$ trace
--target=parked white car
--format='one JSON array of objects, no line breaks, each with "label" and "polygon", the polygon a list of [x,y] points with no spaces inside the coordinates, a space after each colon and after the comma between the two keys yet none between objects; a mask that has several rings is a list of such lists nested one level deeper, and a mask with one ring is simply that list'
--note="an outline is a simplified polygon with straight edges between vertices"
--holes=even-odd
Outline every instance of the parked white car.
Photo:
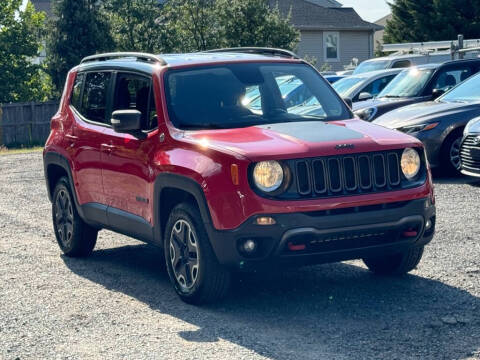
[{"label": "parked white car", "polygon": [[386,70],[376,71],[346,77],[332,84],[333,87],[342,98],[350,98],[354,102],[362,101],[371,99],[377,96],[403,69],[390,69]]},{"label": "parked white car", "polygon": [[353,75],[380,70],[396,68],[406,68],[412,66],[434,63],[442,63],[451,60],[451,53],[448,51],[442,51],[429,54],[416,54],[392,55],[384,57],[375,58],[364,61],[355,68]]}]

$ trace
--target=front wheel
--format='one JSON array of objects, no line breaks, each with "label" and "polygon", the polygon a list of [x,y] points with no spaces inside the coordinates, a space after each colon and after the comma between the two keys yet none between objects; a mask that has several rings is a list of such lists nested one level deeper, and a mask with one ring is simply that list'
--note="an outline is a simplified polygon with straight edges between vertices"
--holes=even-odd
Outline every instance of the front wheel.
[{"label": "front wheel", "polygon": [[183,301],[192,304],[199,304],[213,302],[222,298],[227,294],[230,282],[230,273],[219,264],[212,249],[198,209],[190,204],[184,203],[175,207],[169,217],[165,231],[164,252],[169,277],[177,293]]},{"label": "front wheel", "polygon": [[57,183],[54,190],[52,209],[52,214],[55,234],[58,243],[64,254],[70,257],[82,257],[90,255],[96,243],[98,230],[85,223],[80,217],[74,204],[71,190],[68,181],[66,177],[61,177]]},{"label": "front wheel", "polygon": [[460,154],[463,135],[462,131],[456,131],[451,134],[448,137],[445,141],[442,147],[441,153],[442,167],[445,173],[449,175],[456,176],[460,176],[461,161]]},{"label": "front wheel", "polygon": [[379,257],[365,258],[363,261],[370,271],[380,275],[403,275],[415,269],[421,260],[424,249],[425,248],[423,247],[415,247],[398,254],[390,255]]}]

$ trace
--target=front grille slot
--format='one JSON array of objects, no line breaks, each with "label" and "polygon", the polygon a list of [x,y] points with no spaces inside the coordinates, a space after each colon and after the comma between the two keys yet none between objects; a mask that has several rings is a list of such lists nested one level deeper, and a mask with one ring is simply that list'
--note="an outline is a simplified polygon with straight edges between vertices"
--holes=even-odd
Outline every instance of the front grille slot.
[{"label": "front grille slot", "polygon": [[298,161],[296,165],[297,177],[297,182],[298,190],[299,194],[304,195],[310,194],[311,193],[310,184],[310,178],[309,167],[306,161]]},{"label": "front grille slot", "polygon": [[341,163],[339,159],[338,158],[328,159],[328,161],[330,190],[334,193],[337,193],[342,191],[342,182],[341,167]]},{"label": "front grille slot", "polygon": [[400,156],[402,149],[385,152],[366,153],[340,156],[334,156],[311,159],[289,160],[294,173],[296,187],[295,192],[287,192],[288,198],[295,198],[295,193],[303,198],[312,197],[344,196],[387,191],[418,186],[425,181],[426,177],[425,167],[419,175],[416,182],[408,181],[403,177],[400,167]]}]

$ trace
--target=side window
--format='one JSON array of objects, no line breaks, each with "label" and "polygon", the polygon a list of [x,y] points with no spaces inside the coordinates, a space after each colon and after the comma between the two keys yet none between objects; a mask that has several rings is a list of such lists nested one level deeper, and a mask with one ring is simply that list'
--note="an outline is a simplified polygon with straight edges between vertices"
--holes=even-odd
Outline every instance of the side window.
[{"label": "side window", "polygon": [[389,76],[383,77],[374,81],[364,88],[361,92],[367,92],[373,96],[377,96],[396,75],[393,75]]},{"label": "side window", "polygon": [[151,79],[139,75],[120,73],[117,76],[112,111],[119,110],[135,109],[142,113],[142,130],[149,131],[155,129],[158,125],[157,115],[153,93]]},{"label": "side window", "polygon": [[392,68],[406,68],[411,66],[412,65],[410,60],[400,60],[396,62],[392,65]]},{"label": "side window", "polygon": [[95,73],[87,73],[85,80],[80,112],[86,119],[101,123],[107,123],[106,118],[106,105],[111,75],[109,72],[101,72]]},{"label": "side window", "polygon": [[447,69],[441,71],[437,77],[437,78],[433,85],[432,90],[436,89],[440,89],[445,91],[449,90],[472,75],[472,71],[468,66],[463,68]]},{"label": "side window", "polygon": [[85,75],[83,73],[81,74],[77,74],[72,93],[70,100],[70,103],[75,109],[80,110],[81,108],[81,93]]}]

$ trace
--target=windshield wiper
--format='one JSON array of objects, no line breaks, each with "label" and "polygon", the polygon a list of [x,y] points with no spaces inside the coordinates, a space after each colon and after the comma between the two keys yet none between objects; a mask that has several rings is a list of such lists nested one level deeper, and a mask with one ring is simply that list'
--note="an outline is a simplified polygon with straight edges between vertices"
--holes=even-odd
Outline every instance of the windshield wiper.
[{"label": "windshield wiper", "polygon": [[400,98],[404,96],[394,95],[385,95],[380,97],[385,98]]}]

